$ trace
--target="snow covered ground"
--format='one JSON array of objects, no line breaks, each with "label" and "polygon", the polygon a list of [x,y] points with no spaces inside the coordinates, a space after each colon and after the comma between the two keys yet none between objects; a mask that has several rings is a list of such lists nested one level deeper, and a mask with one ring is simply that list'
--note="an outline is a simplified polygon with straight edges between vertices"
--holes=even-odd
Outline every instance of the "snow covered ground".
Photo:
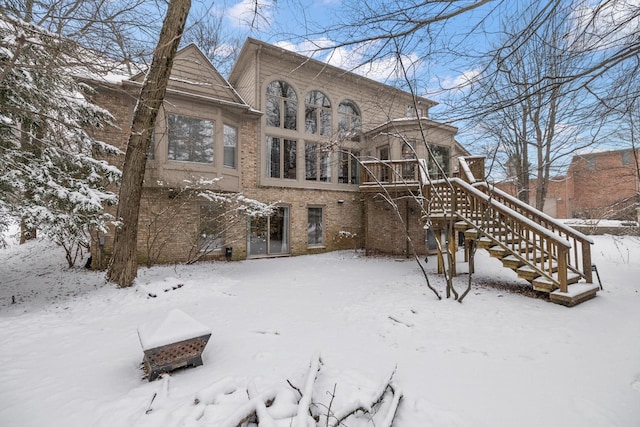
[{"label": "snow covered ground", "polygon": [[[414,261],[362,257],[350,251],[287,258],[141,268],[135,288],[120,290],[104,283],[104,273],[65,268],[63,251],[42,240],[0,250],[0,426],[217,426],[248,401],[247,392],[276,395],[270,416],[294,412],[298,394],[287,382],[302,390],[315,353],[321,355],[322,365],[313,388],[312,410],[322,416],[339,413],[360,403],[366,405],[390,378],[403,393],[394,426],[640,426],[640,238],[596,236],[592,254],[605,287],[596,298],[571,309],[495,287],[477,284],[462,305],[451,300],[438,301],[426,287]],[[214,332],[203,354],[204,366],[175,372],[149,384],[139,366],[143,355],[137,332],[138,326],[162,321],[173,308],[182,310]],[[523,283],[482,250],[475,279],[480,282]],[[388,392],[374,420],[379,427],[391,397]],[[344,422],[349,427],[368,425],[366,416],[355,416]],[[442,292],[443,279],[432,273],[431,282]],[[462,290],[466,275],[460,275],[457,287]],[[431,260],[426,267],[433,273],[436,264]]]}]

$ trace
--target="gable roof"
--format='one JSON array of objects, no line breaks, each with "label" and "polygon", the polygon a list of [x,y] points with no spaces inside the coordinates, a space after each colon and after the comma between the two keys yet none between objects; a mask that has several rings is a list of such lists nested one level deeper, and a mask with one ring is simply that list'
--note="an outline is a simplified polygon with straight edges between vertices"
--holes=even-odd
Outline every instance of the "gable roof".
[{"label": "gable roof", "polygon": [[[176,53],[167,89],[169,93],[181,94],[200,97],[226,104],[234,105],[246,109],[251,108],[242,98],[231,85],[217,70],[209,60],[195,44],[190,44]],[[130,82],[142,84],[146,74],[146,70],[131,77]]]}]

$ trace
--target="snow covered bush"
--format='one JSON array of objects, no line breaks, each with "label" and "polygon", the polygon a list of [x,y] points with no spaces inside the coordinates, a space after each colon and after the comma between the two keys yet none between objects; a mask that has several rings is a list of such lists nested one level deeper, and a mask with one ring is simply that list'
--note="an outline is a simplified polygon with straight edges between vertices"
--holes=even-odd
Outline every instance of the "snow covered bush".
[{"label": "snow covered bush", "polygon": [[[106,187],[119,178],[120,171],[97,157],[118,152],[116,148],[91,137],[90,130],[109,124],[112,118],[109,112],[87,101],[91,88],[73,78],[71,70],[77,71],[84,66],[76,61],[83,56],[80,47],[40,28],[0,13],[0,210],[7,213],[0,220],[4,226],[7,221],[22,220],[26,227],[40,230],[66,248],[68,254],[87,244],[86,235],[89,227],[103,228],[109,218],[103,211],[104,205],[116,203],[117,196]],[[73,257],[67,258],[71,266]]]}]

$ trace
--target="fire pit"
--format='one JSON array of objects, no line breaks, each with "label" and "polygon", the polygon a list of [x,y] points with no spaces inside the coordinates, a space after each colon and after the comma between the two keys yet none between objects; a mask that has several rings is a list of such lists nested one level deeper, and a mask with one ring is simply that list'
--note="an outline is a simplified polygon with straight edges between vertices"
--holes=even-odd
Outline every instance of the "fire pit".
[{"label": "fire pit", "polygon": [[155,380],[161,373],[170,372],[178,368],[191,367],[202,365],[202,353],[211,335],[211,330],[182,311],[174,308],[161,322],[153,325],[146,325],[138,327],[138,335],[144,354],[143,364],[149,381]]}]

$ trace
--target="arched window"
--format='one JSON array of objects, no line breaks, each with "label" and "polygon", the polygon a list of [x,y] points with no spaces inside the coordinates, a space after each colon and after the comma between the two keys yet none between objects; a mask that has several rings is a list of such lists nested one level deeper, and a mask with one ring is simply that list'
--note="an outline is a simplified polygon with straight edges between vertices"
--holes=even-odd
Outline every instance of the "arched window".
[{"label": "arched window", "polygon": [[308,133],[317,134],[325,136],[329,136],[331,133],[331,104],[327,96],[323,93],[319,91],[310,91],[305,98],[305,131]]},{"label": "arched window", "polygon": [[344,136],[352,136],[360,133],[361,122],[360,111],[353,101],[345,100],[340,103],[338,108],[339,130],[340,134]]},{"label": "arched window", "polygon": [[278,80],[272,82],[267,86],[266,95],[266,122],[267,126],[279,127],[281,128],[295,130],[297,129],[297,96],[293,88],[287,82]]}]

